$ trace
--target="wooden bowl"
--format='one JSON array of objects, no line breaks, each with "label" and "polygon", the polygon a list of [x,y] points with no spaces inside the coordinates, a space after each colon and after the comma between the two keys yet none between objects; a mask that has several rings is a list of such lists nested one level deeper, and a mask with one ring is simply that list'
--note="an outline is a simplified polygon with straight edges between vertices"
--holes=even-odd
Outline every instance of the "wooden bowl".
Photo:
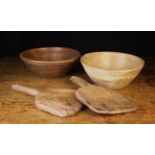
[{"label": "wooden bowl", "polygon": [[106,86],[113,89],[119,89],[125,87],[139,74],[142,69],[144,65],[144,60],[136,56],[129,54],[117,52],[112,52],[107,51],[103,52],[96,52],[85,54],[85,55],[81,57],[81,62],[84,68],[84,69],[88,75],[96,84]]},{"label": "wooden bowl", "polygon": [[20,53],[20,57],[21,59],[31,71],[37,75],[45,77],[54,78],[61,77],[65,75],[70,69],[73,64],[80,56],[80,52],[74,49],[67,48],[61,47],[46,47],[44,48],[36,48],[27,50]]}]

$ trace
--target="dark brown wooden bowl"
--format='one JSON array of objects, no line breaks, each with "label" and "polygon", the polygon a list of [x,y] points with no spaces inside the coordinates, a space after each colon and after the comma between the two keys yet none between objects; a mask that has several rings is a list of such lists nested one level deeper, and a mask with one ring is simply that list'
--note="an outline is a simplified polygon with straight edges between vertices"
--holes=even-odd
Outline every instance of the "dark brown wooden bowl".
[{"label": "dark brown wooden bowl", "polygon": [[74,49],[62,47],[45,47],[41,48],[36,48],[27,50],[20,53],[20,57],[21,59],[31,71],[37,75],[45,77],[54,78],[61,77],[65,75],[70,69],[75,61],[81,56],[80,52]]}]

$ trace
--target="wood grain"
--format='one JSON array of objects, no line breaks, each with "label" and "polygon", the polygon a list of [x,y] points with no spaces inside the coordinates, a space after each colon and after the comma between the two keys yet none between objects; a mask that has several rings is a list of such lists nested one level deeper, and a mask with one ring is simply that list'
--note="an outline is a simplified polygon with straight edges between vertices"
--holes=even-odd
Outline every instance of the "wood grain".
[{"label": "wood grain", "polygon": [[73,76],[70,78],[72,82],[79,86],[80,86],[80,88],[76,90],[76,97],[86,106],[93,111],[100,114],[118,114],[125,113],[133,111],[135,111],[137,108],[136,104],[132,102],[133,101],[127,99],[127,97],[126,97],[114,90],[110,89],[106,87],[100,86],[94,84],[90,84],[86,81],[81,78],[76,76]]},{"label": "wood grain", "polygon": [[56,78],[64,76],[71,68],[75,62],[80,56],[81,55],[80,52],[74,49],[61,47],[43,47],[41,48],[37,48],[29,49],[20,53],[20,57],[21,59],[30,70],[35,74],[42,77],[51,78]]},{"label": "wood grain", "polygon": [[117,52],[107,51],[101,51],[99,52],[87,53],[80,58],[82,66],[83,64],[84,69],[89,77],[93,80],[95,84],[102,85],[108,87],[112,89],[120,89],[125,87],[131,83],[139,74],[143,67],[145,63],[144,60],[139,57],[135,56],[130,54]]},{"label": "wood grain", "polygon": [[47,89],[47,88],[43,91],[39,91],[33,88],[28,87],[26,86],[12,84],[12,90],[29,95],[35,97],[35,104],[37,108],[41,110],[57,116],[62,117],[66,117],[74,115],[78,112],[79,112],[82,106],[82,105],[77,99],[75,96],[75,90],[73,89],[54,89],[56,88],[51,89]]},{"label": "wood grain", "polygon": [[[65,118],[60,118],[41,111],[37,109],[34,104],[34,100],[33,98],[23,94],[17,93],[11,90],[11,85],[14,83],[25,85],[41,90],[42,90],[46,87],[57,88],[67,88],[72,89],[77,88],[69,79],[72,74],[70,73],[65,76],[66,77],[55,79],[47,79],[38,77],[32,74],[23,64],[18,58],[12,57],[5,57],[0,59],[0,123],[2,124],[6,123],[29,124],[74,124],[74,123],[81,124],[89,124],[94,123],[92,124],[109,123],[127,123],[125,124],[139,123],[143,124],[148,123],[155,123],[155,62],[154,58],[145,58],[146,64],[145,68],[142,72],[130,85],[125,88],[118,90],[121,94],[128,96],[127,97],[138,105],[138,110],[134,112],[118,115],[111,115],[113,116],[96,114],[92,112],[87,108],[82,109],[77,115]],[[89,80],[83,71],[76,74],[76,71],[74,75],[83,77],[87,81]]]}]

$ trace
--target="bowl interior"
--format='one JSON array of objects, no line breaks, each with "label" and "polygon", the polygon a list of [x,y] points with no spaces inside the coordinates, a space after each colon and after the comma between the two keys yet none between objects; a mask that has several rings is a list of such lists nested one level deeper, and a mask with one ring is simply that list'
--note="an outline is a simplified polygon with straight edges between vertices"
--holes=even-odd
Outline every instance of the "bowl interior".
[{"label": "bowl interior", "polygon": [[22,57],[30,60],[39,61],[58,61],[73,60],[79,57],[80,55],[80,53],[76,50],[68,48],[56,47],[50,47],[52,48],[48,47],[50,48],[40,48],[30,49],[23,52],[21,54]]},{"label": "bowl interior", "polygon": [[140,58],[136,56],[124,53],[114,52],[93,52],[95,53],[91,53],[84,55],[81,59],[82,63],[83,63],[92,67],[99,68],[99,69],[114,70],[121,70],[132,69],[143,65],[144,63],[144,61]]}]

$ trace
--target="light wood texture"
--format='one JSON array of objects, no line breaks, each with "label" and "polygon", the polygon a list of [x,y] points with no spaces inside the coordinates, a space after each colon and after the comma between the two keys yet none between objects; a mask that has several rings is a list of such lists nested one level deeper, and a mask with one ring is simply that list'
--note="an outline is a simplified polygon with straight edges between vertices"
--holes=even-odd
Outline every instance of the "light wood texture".
[{"label": "light wood texture", "polygon": [[105,87],[94,85],[88,83],[79,77],[73,76],[70,78],[72,82],[80,86],[81,88],[77,89],[75,95],[76,93],[76,96],[79,100],[80,101],[90,109],[95,112],[101,114],[117,114],[124,113],[128,112],[135,111],[137,108],[136,104],[129,100],[125,97],[116,91],[113,90]]},{"label": "light wood texture", "polygon": [[85,70],[88,75],[96,84],[101,85],[114,89],[118,89],[126,87],[129,84],[136,78],[142,69],[144,65],[144,61],[140,58],[136,56],[124,53],[116,52],[108,52],[104,51],[106,52],[98,52],[88,53],[81,57],[81,62]]},{"label": "light wood texture", "polygon": [[73,115],[74,115],[78,112],[79,112],[82,106],[82,104],[76,99],[75,94],[75,90],[73,89],[47,89],[42,92],[43,91],[39,92],[38,90],[24,86],[18,85],[13,84],[12,87],[13,90],[26,94],[30,95],[35,97],[35,104],[37,108],[46,112],[48,112],[51,114],[61,117],[67,117]]},{"label": "light wood texture", "polygon": [[20,53],[20,57],[21,59],[31,71],[35,74],[43,77],[54,78],[61,77],[65,75],[71,68],[72,66],[75,62],[80,56],[80,52],[74,49],[61,47],[47,47],[45,48],[36,48],[27,50]]},{"label": "light wood texture", "polygon": [[69,80],[70,76],[73,75],[79,76],[83,78],[87,81],[89,81],[88,77],[87,77],[82,69],[79,73],[75,71],[66,75],[65,77],[56,79],[47,79],[38,77],[31,73],[18,58],[11,57],[5,58],[0,58],[0,123],[35,123],[33,124],[39,123],[43,123],[47,124],[48,123],[64,124],[83,123],[81,124],[88,123],[92,123],[96,124],[101,123],[147,123],[155,123],[155,62],[154,58],[145,58],[146,65],[141,73],[131,84],[126,87],[122,89],[116,90],[125,96],[133,102],[137,104],[138,108],[136,111],[128,113],[116,115],[101,115],[93,112],[87,108],[84,107],[81,111],[74,115],[70,117],[62,118],[55,116],[39,110],[35,107],[34,102],[34,98],[30,96],[16,92],[12,91],[11,86],[13,84],[19,84],[28,86],[36,89],[41,90],[47,87],[55,88],[74,89],[79,88]]},{"label": "light wood texture", "polygon": [[16,84],[12,84],[11,88],[12,86],[12,90],[14,90],[18,92],[22,93],[36,97],[38,95],[39,95],[40,92],[38,90],[28,87]]}]

